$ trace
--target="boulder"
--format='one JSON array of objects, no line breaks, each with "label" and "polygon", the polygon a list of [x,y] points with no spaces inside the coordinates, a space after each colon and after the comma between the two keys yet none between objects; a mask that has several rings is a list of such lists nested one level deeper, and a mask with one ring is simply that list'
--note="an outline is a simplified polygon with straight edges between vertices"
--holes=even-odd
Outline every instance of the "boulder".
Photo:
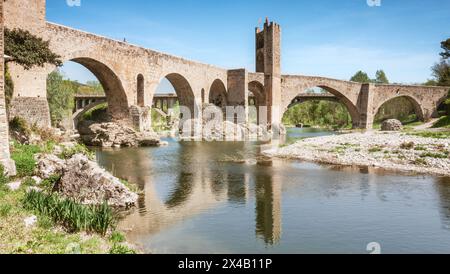
[{"label": "boulder", "polygon": [[401,122],[398,120],[394,119],[390,119],[385,121],[384,121],[381,126],[381,130],[384,131],[398,131],[402,130],[403,126]]},{"label": "boulder", "polygon": [[54,155],[50,154],[43,154],[37,156],[37,167],[36,172],[39,177],[45,179],[47,179],[56,174],[62,174],[63,170],[65,166],[65,161]]},{"label": "boulder", "polygon": [[160,146],[160,140],[157,135],[150,133],[141,133],[126,125],[111,122],[105,123],[100,123],[82,122],[79,127],[79,131],[82,141],[87,145],[103,147],[127,147],[150,146]]},{"label": "boulder", "polygon": [[106,200],[109,205],[117,207],[127,207],[135,205],[138,199],[138,195],[130,190],[118,179],[103,169],[95,162],[91,161],[84,155],[80,154],[76,154],[70,159],[66,161],[60,181],[56,184],[55,189],[63,196],[77,201],[83,204],[94,205],[102,204]]}]

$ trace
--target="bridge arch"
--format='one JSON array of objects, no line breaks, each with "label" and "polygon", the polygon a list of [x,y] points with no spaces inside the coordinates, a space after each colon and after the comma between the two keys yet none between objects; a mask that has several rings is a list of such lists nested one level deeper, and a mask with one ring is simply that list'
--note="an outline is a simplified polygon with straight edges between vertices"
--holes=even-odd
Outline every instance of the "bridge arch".
[{"label": "bridge arch", "polygon": [[342,92],[341,92],[336,88],[326,85],[318,84],[320,85],[310,86],[306,87],[303,91],[299,91],[298,93],[290,93],[290,96],[284,99],[284,106],[282,110],[282,114],[285,114],[295,101],[298,96],[306,94],[306,91],[316,88],[319,88],[335,96],[337,102],[343,104],[349,113],[352,121],[353,128],[359,127],[361,115],[356,105]]},{"label": "bridge arch", "polygon": [[226,88],[224,84],[221,79],[217,79],[215,80],[214,80],[210,88],[209,97],[209,103],[213,104],[219,107],[223,108],[227,106],[227,92]]},{"label": "bridge arch", "polygon": [[90,111],[103,104],[107,103],[107,101],[105,100],[100,100],[95,102],[94,102],[75,112],[72,116],[73,124],[74,124],[74,128],[77,129],[79,123],[85,114]]},{"label": "bridge arch", "polygon": [[[251,122],[255,122],[259,125],[262,121],[261,122],[260,111],[260,107],[266,105],[266,97],[264,91],[264,85],[262,84],[258,81],[252,81],[248,83],[249,99],[249,106],[254,108],[250,110],[249,114],[249,118]],[[256,114],[251,112],[254,112],[255,110]]]},{"label": "bridge arch", "polygon": [[375,108],[374,115],[374,119],[376,118],[375,117],[379,112],[383,105],[396,99],[403,98],[407,99],[412,105],[413,107],[418,120],[423,121],[425,121],[425,113],[419,102],[420,102],[418,99],[411,95],[407,95],[401,94],[402,95],[397,95],[387,99],[383,101]]},{"label": "bridge arch", "polygon": [[180,106],[187,107],[191,112],[191,117],[182,117],[185,119],[195,118],[198,114],[199,109],[196,100],[192,87],[188,80],[182,75],[178,73],[171,73],[164,76],[170,83],[173,87],[176,93]]},{"label": "bridge arch", "polygon": [[118,76],[109,66],[102,62],[92,58],[88,57],[77,57],[66,60],[77,63],[83,66],[89,70],[98,80],[102,86],[104,90],[107,99],[108,105],[108,113],[110,117],[114,120],[120,120],[129,118],[129,109],[128,98],[124,88],[122,82]]}]

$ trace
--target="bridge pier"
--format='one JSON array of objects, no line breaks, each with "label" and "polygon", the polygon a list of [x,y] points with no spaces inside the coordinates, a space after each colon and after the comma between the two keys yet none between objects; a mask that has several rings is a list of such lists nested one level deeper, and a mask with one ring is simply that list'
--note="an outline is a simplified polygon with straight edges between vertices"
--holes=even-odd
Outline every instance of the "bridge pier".
[{"label": "bridge pier", "polygon": [[6,108],[4,82],[4,20],[3,5],[4,1],[0,1],[0,164],[2,164],[6,172],[10,175],[16,175],[16,170],[14,161],[10,158],[9,137],[9,128],[7,115]]}]

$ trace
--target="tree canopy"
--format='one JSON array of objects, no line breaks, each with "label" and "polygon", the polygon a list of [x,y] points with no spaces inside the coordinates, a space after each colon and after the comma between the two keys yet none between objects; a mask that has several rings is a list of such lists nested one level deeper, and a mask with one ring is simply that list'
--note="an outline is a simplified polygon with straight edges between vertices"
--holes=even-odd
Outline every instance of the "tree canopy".
[{"label": "tree canopy", "polygon": [[450,38],[448,38],[448,39],[442,42],[441,41],[441,46],[444,51],[441,53],[440,54],[444,60],[448,60],[446,59],[450,58]]},{"label": "tree canopy", "polygon": [[24,67],[27,70],[35,66],[39,66],[41,67],[48,63],[58,66],[62,65],[62,61],[60,60],[60,56],[52,52],[49,47],[49,41],[46,41],[32,34],[28,30],[16,29],[10,30],[6,27],[4,32],[5,38],[5,54],[13,58],[13,61]]},{"label": "tree canopy", "polygon": [[366,73],[362,71],[358,71],[350,80],[350,81],[362,83],[370,83],[371,81],[371,80],[367,74],[368,73]]},{"label": "tree canopy", "polygon": [[389,84],[389,81],[384,71],[382,70],[378,70],[376,73],[376,75],[375,82],[379,84]]},{"label": "tree canopy", "polygon": [[71,116],[71,113],[74,107],[74,95],[76,92],[77,88],[75,83],[71,81],[63,79],[63,75],[57,70],[51,73],[50,73],[47,79],[47,94],[49,105],[51,117],[52,125],[57,126],[66,118]]}]

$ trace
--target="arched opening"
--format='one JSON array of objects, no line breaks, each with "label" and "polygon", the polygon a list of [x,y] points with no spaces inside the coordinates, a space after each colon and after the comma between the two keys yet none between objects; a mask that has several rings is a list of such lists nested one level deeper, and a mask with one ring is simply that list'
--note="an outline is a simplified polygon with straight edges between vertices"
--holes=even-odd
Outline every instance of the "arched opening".
[{"label": "arched opening", "polygon": [[137,105],[141,107],[144,107],[145,105],[145,95],[144,88],[145,90],[144,81],[144,76],[141,74],[140,73],[137,77]]},{"label": "arched opening", "polygon": [[377,110],[374,120],[374,127],[376,128],[380,127],[381,123],[386,120],[391,119],[396,119],[402,122],[403,125],[413,125],[424,121],[424,116],[423,111],[421,107],[417,101],[413,98],[409,96],[398,96],[390,99],[381,104]]},{"label": "arched opening", "polygon": [[321,87],[316,87],[305,90],[306,91],[297,95],[291,102],[284,114],[282,120],[283,124],[289,127],[315,127],[339,129],[355,127],[357,124],[359,115],[355,107],[344,100],[342,95],[333,89]]},{"label": "arched opening", "polygon": [[262,122],[260,118],[262,118],[260,113],[260,107],[266,105],[266,98],[264,92],[264,87],[261,83],[256,81],[253,81],[248,84],[249,96],[248,100],[249,104],[249,120],[251,123],[255,123],[259,124]]},{"label": "arched opening", "polygon": [[[185,77],[177,73],[173,73],[165,76],[160,82],[153,97],[152,112],[152,126],[155,131],[161,131],[174,129],[174,128],[179,126],[179,123],[182,123],[187,120],[195,118],[198,114],[198,110],[193,90]],[[182,108],[190,111],[189,115],[183,112]]]},{"label": "arched opening", "polygon": [[213,104],[218,107],[223,108],[227,107],[227,92],[225,86],[221,80],[217,79],[212,83],[210,90],[209,97],[209,103]]},{"label": "arched opening", "polygon": [[[47,96],[49,104],[52,123],[53,126],[72,129],[74,125],[73,116],[74,113],[83,113],[83,117],[77,116],[77,124],[79,120],[88,119],[92,119],[96,122],[102,122],[106,121],[128,119],[128,104],[126,95],[120,80],[114,72],[104,64],[90,58],[75,58],[64,63],[62,67],[50,73],[47,79]],[[99,102],[95,108],[89,111],[82,111],[87,107]]]}]

